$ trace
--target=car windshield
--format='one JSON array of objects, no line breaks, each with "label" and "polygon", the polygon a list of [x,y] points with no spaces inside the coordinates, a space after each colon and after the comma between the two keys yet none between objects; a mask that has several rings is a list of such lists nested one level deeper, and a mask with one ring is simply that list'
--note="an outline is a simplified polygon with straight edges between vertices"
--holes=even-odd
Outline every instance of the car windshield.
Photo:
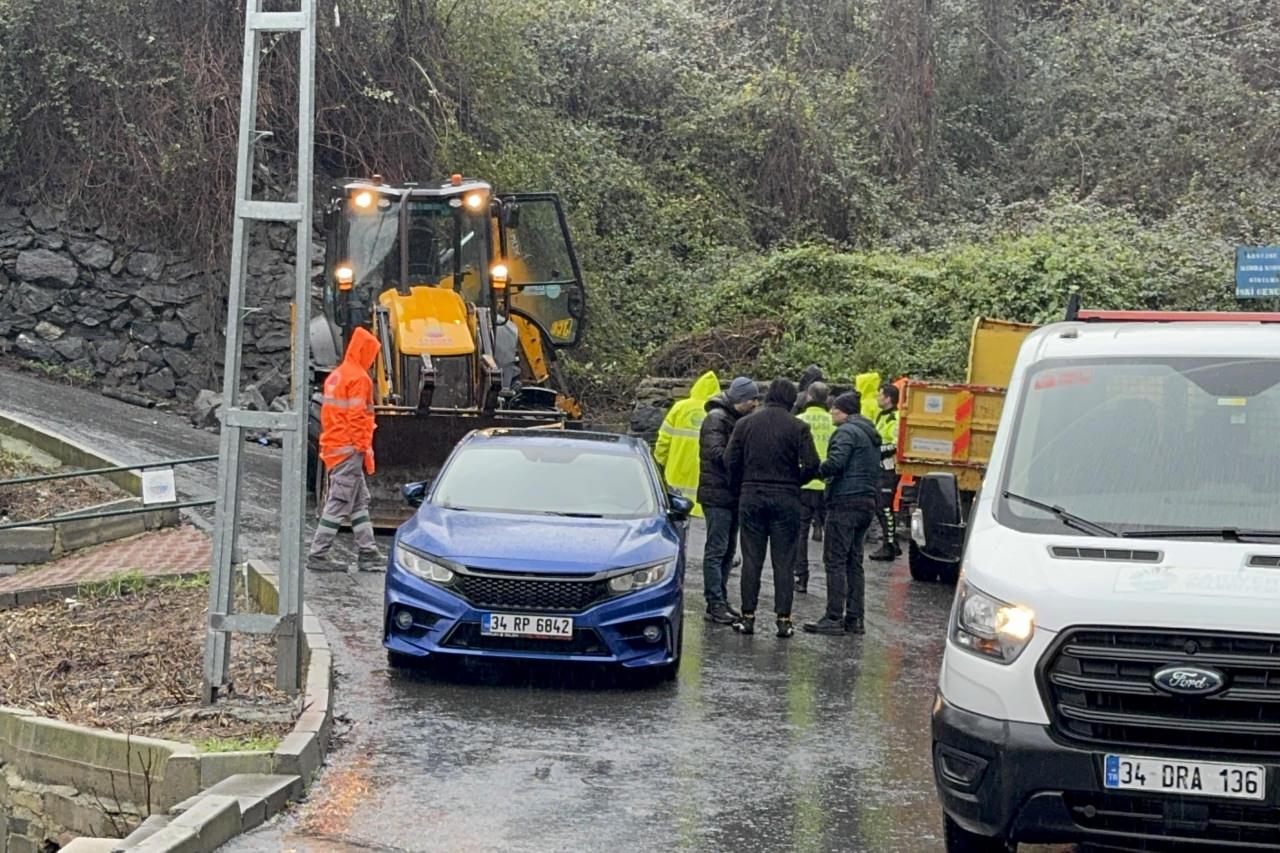
[{"label": "car windshield", "polygon": [[450,509],[520,513],[628,518],[652,516],[659,510],[655,489],[645,461],[637,455],[602,451],[593,447],[564,444],[549,445],[530,442],[522,445],[487,446],[478,443],[461,449],[443,471],[432,497],[432,504]]},{"label": "car windshield", "polygon": [[1024,386],[998,512],[1001,522],[1021,530],[1082,535],[1053,514],[1003,495],[1014,493],[1123,533],[1172,529],[1191,531],[1209,529],[1274,530],[1280,527],[1280,466],[1275,463],[1280,440],[1280,359],[1170,358],[1049,362],[1032,371]]}]

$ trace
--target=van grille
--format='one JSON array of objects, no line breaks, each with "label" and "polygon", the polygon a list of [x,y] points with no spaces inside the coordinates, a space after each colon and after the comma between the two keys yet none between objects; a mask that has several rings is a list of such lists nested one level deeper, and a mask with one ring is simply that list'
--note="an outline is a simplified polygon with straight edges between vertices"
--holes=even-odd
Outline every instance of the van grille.
[{"label": "van grille", "polygon": [[1164,558],[1160,551],[1107,548],[1054,546],[1050,549],[1054,558],[1063,559],[1118,562],[1159,563]]},{"label": "van grille", "polygon": [[1248,567],[1259,568],[1280,568],[1280,556],[1262,555],[1254,555],[1249,560]]},{"label": "van grille", "polygon": [[1065,800],[1077,825],[1092,831],[1164,839],[1169,843],[1183,839],[1199,844],[1213,843],[1248,845],[1250,849],[1280,850],[1280,812],[1269,806],[1218,802],[1196,802],[1164,798],[1110,794],[1068,794]]},{"label": "van grille", "polygon": [[[1057,642],[1040,671],[1041,687],[1055,732],[1061,737],[1085,745],[1112,748],[1158,748],[1219,755],[1226,752],[1280,755],[1280,637],[1235,634],[1092,628],[1070,630]],[[1226,689],[1211,696],[1174,696],[1155,688],[1154,673],[1171,665],[1203,666],[1224,674]]]}]

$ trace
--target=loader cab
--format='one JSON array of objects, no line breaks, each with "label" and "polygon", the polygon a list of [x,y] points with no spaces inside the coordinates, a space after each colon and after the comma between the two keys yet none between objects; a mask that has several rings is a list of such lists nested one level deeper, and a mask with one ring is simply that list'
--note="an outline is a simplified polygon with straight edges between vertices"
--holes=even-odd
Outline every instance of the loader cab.
[{"label": "loader cab", "polygon": [[356,326],[368,327],[385,293],[408,296],[421,286],[455,291],[473,319],[478,308],[495,328],[519,317],[520,335],[552,350],[574,347],[580,339],[585,312],[583,279],[559,198],[551,193],[496,195],[489,183],[455,178],[442,186],[391,185],[376,181],[352,181],[332,187],[326,213],[326,255],[323,305],[340,352]]}]

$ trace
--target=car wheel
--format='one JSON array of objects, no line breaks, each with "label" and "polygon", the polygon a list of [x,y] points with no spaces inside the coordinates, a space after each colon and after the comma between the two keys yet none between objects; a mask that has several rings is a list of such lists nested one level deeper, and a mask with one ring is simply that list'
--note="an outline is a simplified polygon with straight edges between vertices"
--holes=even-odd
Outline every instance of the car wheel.
[{"label": "car wheel", "polygon": [[1008,843],[1005,839],[974,834],[963,829],[948,816],[944,816],[944,840],[946,853],[1013,853],[1017,846]]},{"label": "car wheel", "polygon": [[410,655],[388,650],[386,654],[389,667],[397,670],[414,668],[418,663],[418,658]]}]

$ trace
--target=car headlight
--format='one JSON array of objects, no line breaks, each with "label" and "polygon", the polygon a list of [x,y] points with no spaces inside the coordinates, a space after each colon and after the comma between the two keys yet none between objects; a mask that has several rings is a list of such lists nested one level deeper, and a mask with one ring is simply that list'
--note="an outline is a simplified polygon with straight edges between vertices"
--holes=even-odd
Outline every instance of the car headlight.
[{"label": "car headlight", "polygon": [[1002,602],[977,590],[962,580],[959,586],[952,619],[951,640],[962,648],[1005,664],[1012,663],[1028,645],[1034,633],[1034,613],[1027,608]]},{"label": "car headlight", "polygon": [[424,555],[410,550],[402,545],[397,544],[395,548],[395,559],[396,563],[410,573],[426,581],[439,585],[447,585],[453,581],[455,574],[444,562],[435,560]]},{"label": "car headlight", "polygon": [[671,576],[675,569],[676,561],[675,559],[615,576],[608,581],[608,586],[611,592],[620,594],[653,586],[664,581]]}]

